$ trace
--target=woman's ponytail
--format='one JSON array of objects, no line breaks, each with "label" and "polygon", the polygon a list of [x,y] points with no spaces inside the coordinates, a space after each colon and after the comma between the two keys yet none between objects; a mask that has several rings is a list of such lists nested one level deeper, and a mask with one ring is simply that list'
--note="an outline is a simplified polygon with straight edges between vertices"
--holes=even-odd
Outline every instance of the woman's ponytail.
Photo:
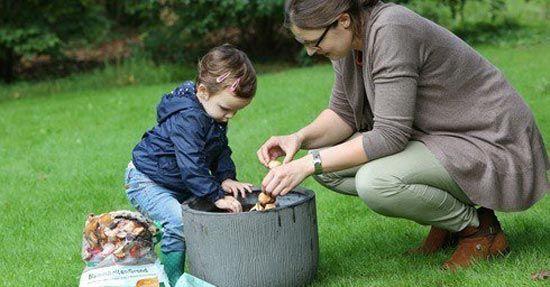
[{"label": "woman's ponytail", "polygon": [[380,1],[378,0],[355,0],[357,7],[364,8],[365,8],[371,7],[375,5]]}]

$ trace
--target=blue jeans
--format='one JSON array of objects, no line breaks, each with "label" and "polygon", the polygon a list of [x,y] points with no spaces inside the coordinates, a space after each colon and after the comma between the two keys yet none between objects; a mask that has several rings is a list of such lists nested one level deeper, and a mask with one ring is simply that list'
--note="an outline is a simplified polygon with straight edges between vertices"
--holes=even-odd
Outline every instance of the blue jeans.
[{"label": "blue jeans", "polygon": [[185,251],[185,243],[183,235],[183,220],[181,203],[192,196],[192,195],[170,190],[157,184],[130,164],[126,170],[125,177],[126,194],[133,207],[151,220],[160,222],[163,230],[163,235],[161,243],[161,251],[165,253],[177,251]]}]

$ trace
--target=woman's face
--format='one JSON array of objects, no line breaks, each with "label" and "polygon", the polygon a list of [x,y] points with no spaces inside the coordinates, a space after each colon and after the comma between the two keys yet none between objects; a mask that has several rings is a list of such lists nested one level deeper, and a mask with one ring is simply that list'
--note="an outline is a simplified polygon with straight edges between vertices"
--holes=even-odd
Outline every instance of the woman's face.
[{"label": "woman's face", "polygon": [[[305,48],[309,56],[320,54],[332,60],[337,60],[343,58],[348,55],[351,49],[354,38],[353,31],[351,25],[351,20],[348,14],[344,12],[334,24],[328,27],[316,29],[304,29],[300,28],[295,25],[291,25],[291,30],[297,41],[301,43]],[[315,46],[317,42],[319,45]]]}]

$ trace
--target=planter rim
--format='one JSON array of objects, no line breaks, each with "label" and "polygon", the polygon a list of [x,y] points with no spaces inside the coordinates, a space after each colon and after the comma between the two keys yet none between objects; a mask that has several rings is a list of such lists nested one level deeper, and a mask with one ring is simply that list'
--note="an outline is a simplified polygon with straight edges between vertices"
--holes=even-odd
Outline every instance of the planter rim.
[{"label": "planter rim", "polygon": [[[282,209],[295,207],[309,201],[313,200],[315,196],[314,192],[301,186],[297,186],[290,192],[288,194],[294,193],[300,194],[304,196],[303,198],[291,204],[283,206],[279,206],[273,209],[265,211],[246,212],[234,213],[230,213],[210,212],[197,210],[190,207],[189,204],[197,200],[196,198],[182,203],[182,209],[184,213],[188,213],[206,216],[212,216],[225,217],[229,216],[233,217],[238,216],[250,216],[259,215],[280,210]],[[253,187],[252,192],[261,192],[261,189],[258,187]]]}]

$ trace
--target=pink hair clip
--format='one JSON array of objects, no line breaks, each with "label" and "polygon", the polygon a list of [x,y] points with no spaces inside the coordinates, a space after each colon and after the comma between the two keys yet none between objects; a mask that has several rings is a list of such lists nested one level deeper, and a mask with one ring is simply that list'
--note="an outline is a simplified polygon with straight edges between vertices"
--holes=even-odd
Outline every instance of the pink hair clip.
[{"label": "pink hair clip", "polygon": [[220,83],[224,81],[230,74],[230,72],[228,72],[216,78],[217,83]]},{"label": "pink hair clip", "polygon": [[232,85],[230,88],[231,93],[232,92],[236,92],[235,91],[237,88],[240,82],[241,78],[239,77]]}]

